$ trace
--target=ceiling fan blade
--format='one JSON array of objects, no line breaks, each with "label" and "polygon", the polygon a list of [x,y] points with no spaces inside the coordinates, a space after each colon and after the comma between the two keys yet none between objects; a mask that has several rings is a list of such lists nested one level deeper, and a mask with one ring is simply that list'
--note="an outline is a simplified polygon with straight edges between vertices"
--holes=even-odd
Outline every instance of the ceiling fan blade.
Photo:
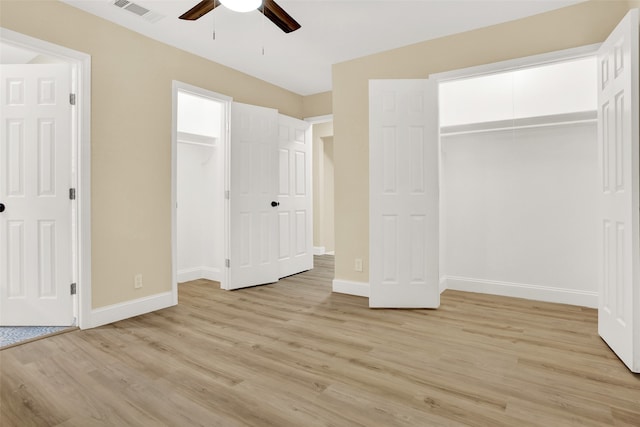
[{"label": "ceiling fan blade", "polygon": [[179,17],[179,19],[188,20],[196,20],[209,12],[219,5],[219,0],[203,0],[192,8]]},{"label": "ceiling fan blade", "polygon": [[283,9],[273,0],[264,0],[261,8],[260,9],[265,16],[269,19],[283,31],[289,33],[301,28],[301,25]]}]

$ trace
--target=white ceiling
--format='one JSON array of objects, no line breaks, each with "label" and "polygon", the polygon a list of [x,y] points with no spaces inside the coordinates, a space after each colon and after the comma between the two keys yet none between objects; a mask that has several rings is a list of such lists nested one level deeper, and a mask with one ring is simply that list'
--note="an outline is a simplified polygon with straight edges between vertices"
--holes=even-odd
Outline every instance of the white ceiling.
[{"label": "white ceiling", "polygon": [[[276,0],[278,4],[301,24],[303,28],[288,34],[284,33],[257,11],[246,13],[235,13],[221,6],[197,21],[181,21],[177,18],[200,0],[133,0],[138,4],[164,17],[154,23],[130,12],[114,6],[114,0],[62,0],[66,3],[155,39],[251,75],[302,95],[308,95],[331,90],[331,68],[332,64],[430,39],[509,21],[578,3],[585,0],[347,0]],[[214,41],[212,35],[214,26],[216,36]]]}]

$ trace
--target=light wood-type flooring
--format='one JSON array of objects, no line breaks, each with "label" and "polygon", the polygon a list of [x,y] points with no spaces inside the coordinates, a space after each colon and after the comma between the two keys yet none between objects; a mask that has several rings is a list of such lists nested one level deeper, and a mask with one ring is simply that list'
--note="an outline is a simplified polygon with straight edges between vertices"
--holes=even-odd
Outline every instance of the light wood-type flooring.
[{"label": "light wood-type flooring", "polygon": [[15,426],[272,426],[276,427],[361,426],[640,426],[640,377],[629,372],[597,335],[596,310],[479,294],[445,291],[439,310],[403,310],[369,309],[365,298],[331,293],[333,257],[316,257],[316,269],[271,285],[230,292],[217,289],[217,284],[202,280],[180,285],[178,306],[90,330],[75,331],[0,351],[0,426]]}]

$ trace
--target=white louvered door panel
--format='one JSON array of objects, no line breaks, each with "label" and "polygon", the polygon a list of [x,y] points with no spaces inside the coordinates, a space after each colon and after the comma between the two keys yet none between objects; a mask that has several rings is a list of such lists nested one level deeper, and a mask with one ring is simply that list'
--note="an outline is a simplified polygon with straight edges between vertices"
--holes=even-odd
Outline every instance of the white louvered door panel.
[{"label": "white louvered door panel", "polygon": [[230,170],[229,246],[230,260],[228,289],[235,289],[278,281],[278,261],[277,208],[271,204],[277,201],[278,162],[277,153],[277,137],[278,115],[277,110],[233,102],[231,107]]},{"label": "white louvered door panel", "polygon": [[598,324],[599,334],[624,363],[634,372],[640,372],[640,282],[638,277],[640,259],[638,216],[639,212],[639,141],[638,122],[640,110],[638,106],[638,42],[638,10],[632,10],[624,18],[601,47],[598,54],[598,131],[600,186],[599,190],[601,211],[599,229],[600,266]]},{"label": "white louvered door panel", "polygon": [[438,172],[437,93],[428,80],[371,80],[369,85],[370,121],[370,294],[369,307],[392,307],[437,308],[440,302],[438,270],[439,249],[438,232]]},{"label": "white louvered door panel", "polygon": [[73,324],[73,300],[69,290],[73,279],[72,250],[72,202],[69,198],[69,189],[72,183],[71,107],[69,102],[70,86],[70,70],[67,64],[49,64],[45,65],[0,65],[1,84],[2,122],[0,140],[0,200],[7,208],[0,216],[0,325],[34,325],[67,326]]},{"label": "white louvered door panel", "polygon": [[279,276],[284,277],[299,273],[313,268],[313,231],[312,215],[313,203],[311,189],[311,127],[309,123],[304,121],[283,115],[279,115],[278,155],[279,171],[278,194],[278,221],[279,243],[278,259],[279,267]]}]

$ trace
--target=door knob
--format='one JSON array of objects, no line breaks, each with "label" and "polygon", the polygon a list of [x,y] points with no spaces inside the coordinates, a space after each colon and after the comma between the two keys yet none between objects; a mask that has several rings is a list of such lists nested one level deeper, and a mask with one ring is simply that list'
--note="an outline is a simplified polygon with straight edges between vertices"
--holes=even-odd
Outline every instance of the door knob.
[{"label": "door knob", "polygon": [[279,206],[280,203],[275,201],[272,201],[271,204],[272,207],[276,207]]},{"label": "door knob", "polygon": [[0,203],[0,213],[4,212],[5,210],[5,205],[2,203]]}]

